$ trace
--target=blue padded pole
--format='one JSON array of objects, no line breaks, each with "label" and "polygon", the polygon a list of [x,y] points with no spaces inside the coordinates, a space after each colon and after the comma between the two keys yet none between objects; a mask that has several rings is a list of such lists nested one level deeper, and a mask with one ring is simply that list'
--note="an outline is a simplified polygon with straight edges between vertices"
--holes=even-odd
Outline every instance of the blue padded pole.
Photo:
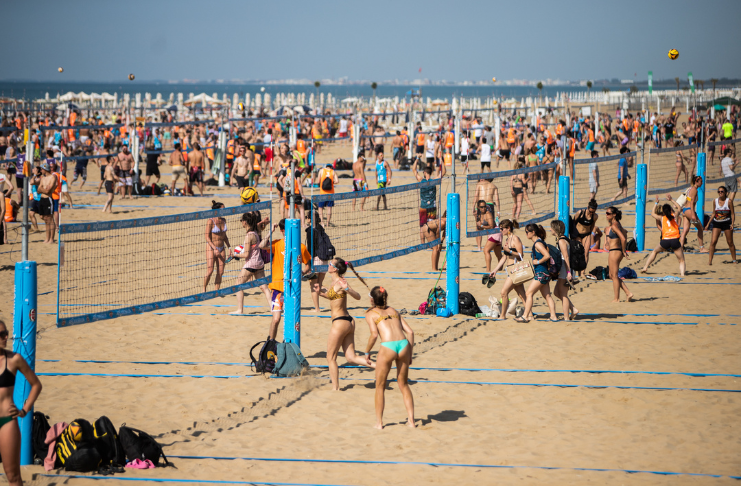
[{"label": "blue padded pole", "polygon": [[448,213],[447,222],[446,279],[447,285],[446,306],[454,315],[459,313],[459,290],[460,254],[460,195],[456,193],[449,193],[447,201],[447,209]]},{"label": "blue padded pole", "polygon": [[300,347],[300,312],[301,290],[301,255],[300,246],[301,242],[300,235],[300,221],[296,219],[285,219],[285,237],[284,276],[284,299],[285,309],[284,332],[284,342],[291,342]]},{"label": "blue padded pole", "polygon": [[698,188],[697,198],[695,211],[696,211],[700,224],[704,226],[704,207],[707,184],[706,169],[706,153],[700,152],[697,156],[697,175],[702,177],[703,181],[702,186]]},{"label": "blue padded pole", "polygon": [[645,218],[647,191],[647,176],[648,172],[646,164],[638,164],[636,172],[636,210],[635,239],[638,251],[644,251],[645,247]]},{"label": "blue padded pole", "polygon": [[[35,371],[36,343],[37,287],[37,264],[33,261],[24,261],[15,263],[15,291],[13,329],[13,336],[14,340],[13,351],[20,354],[26,361],[31,369]],[[33,465],[32,433],[33,423],[33,409],[31,409],[25,417],[18,419],[21,433],[21,465]],[[14,403],[19,410],[22,408],[31,390],[31,386],[22,374],[18,372],[14,392]]]},{"label": "blue padded pole", "polygon": [[558,205],[558,219],[563,222],[565,226],[565,236],[569,236],[570,188],[571,190],[570,179],[568,176],[559,176]]}]

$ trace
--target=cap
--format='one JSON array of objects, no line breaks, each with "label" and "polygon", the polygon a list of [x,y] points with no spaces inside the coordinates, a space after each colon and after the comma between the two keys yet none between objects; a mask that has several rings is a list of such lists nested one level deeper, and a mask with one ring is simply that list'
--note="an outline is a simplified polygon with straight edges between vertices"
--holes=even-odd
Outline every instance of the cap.
[{"label": "cap", "polygon": [[50,170],[49,166],[47,162],[43,162],[40,167],[43,170],[50,172]]}]

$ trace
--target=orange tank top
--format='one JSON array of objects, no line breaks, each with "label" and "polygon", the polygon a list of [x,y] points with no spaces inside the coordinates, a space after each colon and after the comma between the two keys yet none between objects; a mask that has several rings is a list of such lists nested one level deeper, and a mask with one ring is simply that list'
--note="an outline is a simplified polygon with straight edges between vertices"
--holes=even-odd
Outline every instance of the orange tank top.
[{"label": "orange tank top", "polygon": [[425,142],[425,135],[423,134],[418,134],[417,137],[417,145],[419,146],[423,146]]},{"label": "orange tank top", "polygon": [[678,239],[680,234],[678,225],[675,219],[670,219],[665,216],[662,216],[662,239]]},{"label": "orange tank top", "polygon": [[510,128],[509,127],[507,134],[507,141],[509,144],[513,144],[515,141],[515,134],[514,129]]}]

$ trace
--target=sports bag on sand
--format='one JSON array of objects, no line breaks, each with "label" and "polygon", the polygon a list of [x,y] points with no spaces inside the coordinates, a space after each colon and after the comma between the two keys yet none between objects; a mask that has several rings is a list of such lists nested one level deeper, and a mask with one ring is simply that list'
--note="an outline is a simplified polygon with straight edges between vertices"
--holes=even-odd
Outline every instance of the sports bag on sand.
[{"label": "sports bag on sand", "polygon": [[304,369],[309,367],[309,364],[303,355],[299,347],[294,343],[277,343],[277,357],[273,374],[280,377],[299,376]]},{"label": "sports bag on sand", "polygon": [[149,459],[158,467],[161,457],[164,461],[165,465],[170,465],[160,445],[155,439],[145,432],[140,430],[128,427],[123,423],[119,430],[119,437],[128,462],[130,462],[136,459],[144,460]]}]

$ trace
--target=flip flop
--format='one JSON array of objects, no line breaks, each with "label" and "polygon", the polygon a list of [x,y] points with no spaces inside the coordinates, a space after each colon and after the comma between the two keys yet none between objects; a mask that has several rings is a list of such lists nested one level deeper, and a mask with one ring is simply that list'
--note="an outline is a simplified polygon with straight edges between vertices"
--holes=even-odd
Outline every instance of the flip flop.
[{"label": "flip flop", "polygon": [[514,319],[516,322],[523,323],[528,323],[531,321],[527,320],[526,320],[522,317],[517,317]]},{"label": "flip flop", "polygon": [[487,288],[491,288],[496,282],[496,277],[493,277],[489,276],[488,281],[487,285],[486,283]]},{"label": "flip flop", "polygon": [[482,285],[487,285],[489,280],[489,276],[488,275],[484,275],[481,281]]}]

